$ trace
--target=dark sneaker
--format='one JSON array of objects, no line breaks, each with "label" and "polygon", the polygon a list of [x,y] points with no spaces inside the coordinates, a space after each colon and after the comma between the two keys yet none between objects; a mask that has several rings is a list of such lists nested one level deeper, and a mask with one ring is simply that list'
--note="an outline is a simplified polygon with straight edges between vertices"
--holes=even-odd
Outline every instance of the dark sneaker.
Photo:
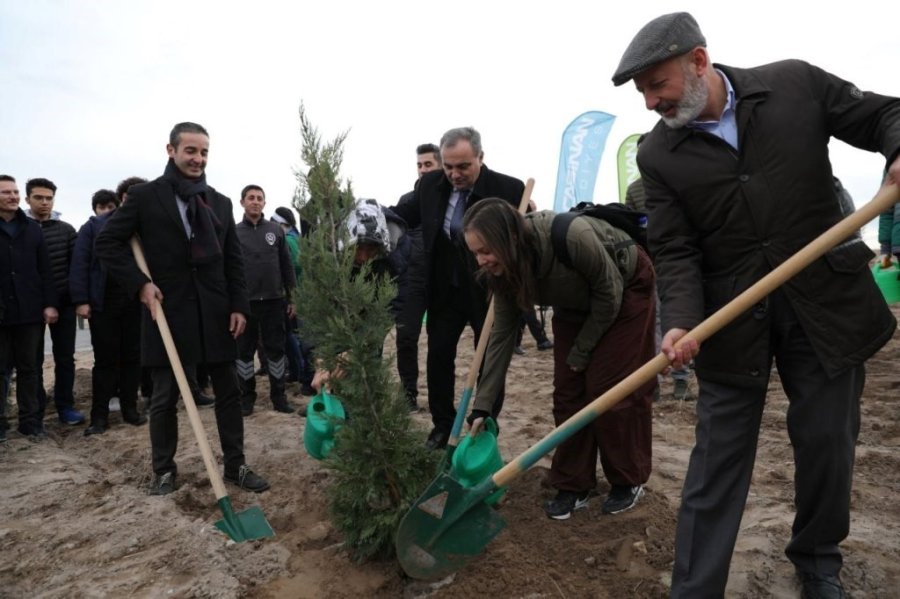
[{"label": "dark sneaker", "polygon": [[176,490],[175,474],[172,472],[168,472],[161,475],[158,475],[149,492],[150,495],[159,496],[170,494]]},{"label": "dark sneaker", "polygon": [[428,449],[433,450],[437,450],[445,448],[449,439],[449,432],[437,428],[433,428],[426,441],[425,446]]},{"label": "dark sneaker", "polygon": [[237,486],[242,489],[253,492],[258,493],[268,490],[271,487],[267,481],[253,472],[250,467],[245,464],[240,466],[238,472],[230,474],[226,471],[224,480]]},{"label": "dark sneaker", "polygon": [[106,432],[107,428],[107,424],[105,422],[95,421],[97,422],[92,422],[92,424],[84,430],[84,436],[89,436],[97,434],[102,434]]},{"label": "dark sneaker", "polygon": [[633,508],[644,494],[642,485],[634,486],[625,486],[613,485],[607,497],[602,506],[602,512],[605,514],[617,514]]},{"label": "dark sneaker", "polygon": [[545,339],[537,344],[538,350],[543,351],[548,350],[553,348],[554,346],[553,342],[548,339]]},{"label": "dark sneaker", "polygon": [[588,504],[589,491],[579,492],[560,490],[554,499],[545,502],[544,509],[548,517],[558,520],[564,520],[569,519],[574,511],[586,507]]},{"label": "dark sneaker", "polygon": [[318,391],[308,383],[302,383],[300,392],[304,396],[313,397],[317,395]]},{"label": "dark sneaker", "polygon": [[417,395],[413,393],[407,392],[406,395],[406,399],[409,411],[412,412],[416,412],[418,409],[417,399]]},{"label": "dark sneaker", "polygon": [[525,355],[525,349],[520,345],[516,345],[514,348],[514,353],[517,355]]},{"label": "dark sneaker", "polygon": [[242,416],[247,417],[253,414],[254,408],[254,404],[250,403],[246,403],[242,402],[242,406],[241,410],[242,412]]},{"label": "dark sneaker", "polygon": [[684,379],[677,379],[674,384],[673,397],[676,401],[684,401],[692,398],[692,395],[690,391],[688,381]]},{"label": "dark sneaker", "polygon": [[194,397],[195,405],[198,407],[202,407],[211,406],[215,404],[215,399],[200,392]]},{"label": "dark sneaker", "polygon": [[798,572],[798,576],[802,584],[801,599],[844,599],[848,596],[842,585],[840,578],[835,575],[825,575],[807,572]]},{"label": "dark sneaker", "polygon": [[59,410],[59,421],[64,424],[73,425],[81,424],[85,422],[85,416],[79,411],[73,408],[63,408]]},{"label": "dark sneaker", "polygon": [[273,406],[274,411],[281,413],[292,414],[296,412],[296,409],[291,406],[287,401],[283,401],[275,404]]},{"label": "dark sneaker", "polygon": [[148,421],[147,417],[140,412],[136,408],[131,410],[123,410],[122,415],[123,421],[131,425],[136,426],[140,426],[147,423]]}]

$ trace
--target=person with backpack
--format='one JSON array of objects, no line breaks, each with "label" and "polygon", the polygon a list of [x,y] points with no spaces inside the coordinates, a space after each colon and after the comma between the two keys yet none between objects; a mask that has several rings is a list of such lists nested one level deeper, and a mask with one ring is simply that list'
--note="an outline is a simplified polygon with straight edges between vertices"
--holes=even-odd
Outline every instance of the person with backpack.
[{"label": "person with backpack", "polygon": [[[469,421],[473,435],[479,430],[484,418],[490,415],[513,354],[521,312],[537,304],[553,307],[554,363],[553,416],[558,426],[655,355],[655,273],[645,249],[624,231],[591,214],[538,212],[523,216],[501,199],[486,199],[469,208],[462,225],[466,243],[479,267],[477,275],[494,294],[495,318],[481,379]],[[558,494],[543,506],[548,517],[564,521],[576,510],[585,507],[597,483],[596,470],[598,451],[602,469],[611,489],[602,506],[603,514],[616,514],[632,508],[640,499],[651,469],[651,405],[656,379],[648,382],[555,449],[548,481]],[[560,256],[553,238],[557,219],[564,224],[564,256]]]}]

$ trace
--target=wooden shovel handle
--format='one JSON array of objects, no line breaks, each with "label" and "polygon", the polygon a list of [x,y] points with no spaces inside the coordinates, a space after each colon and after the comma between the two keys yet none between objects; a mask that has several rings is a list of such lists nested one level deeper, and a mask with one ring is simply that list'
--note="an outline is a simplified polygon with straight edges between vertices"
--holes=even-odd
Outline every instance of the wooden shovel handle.
[{"label": "wooden shovel handle", "polygon": [[[161,303],[157,303],[156,310],[156,321],[174,374],[195,436],[217,500],[224,498],[227,494],[222,478],[218,471],[203,424],[201,420],[180,359]],[[152,282],[152,277],[139,241],[136,236],[131,238],[131,247],[138,267]]]},{"label": "wooden shovel handle", "polygon": [[[475,352],[468,373],[463,394],[464,400],[460,402],[459,411],[462,415],[456,419],[448,442],[449,446],[454,447],[458,445],[462,425],[468,405],[468,400],[474,389],[491,333],[494,319],[494,301],[493,296],[488,307]],[[518,209],[520,214],[525,214],[530,201],[535,181],[530,177],[526,182],[522,197]]]},{"label": "wooden shovel handle", "polygon": [[[699,324],[681,339],[676,346],[691,338],[701,343],[760,301],[826,252],[851,236],[856,231],[900,200],[900,193],[896,184],[884,185],[870,202],[823,233],[730,302]],[[541,440],[494,474],[491,481],[498,487],[505,486],[572,435],[657,375],[670,364],[666,354],[660,353],[548,434]]]}]

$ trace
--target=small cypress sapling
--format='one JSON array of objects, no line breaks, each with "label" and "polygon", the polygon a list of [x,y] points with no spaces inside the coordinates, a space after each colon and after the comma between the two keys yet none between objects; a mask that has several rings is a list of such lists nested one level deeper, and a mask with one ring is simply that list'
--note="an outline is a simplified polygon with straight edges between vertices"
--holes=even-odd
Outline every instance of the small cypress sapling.
[{"label": "small cypress sapling", "polygon": [[372,277],[367,264],[354,276],[353,251],[348,249],[347,218],[355,204],[349,183],[341,189],[339,175],[346,132],[325,144],[300,105],[300,118],[303,143],[302,158],[310,170],[298,173],[299,212],[312,224],[310,237],[302,242],[301,259],[304,275],[298,291],[297,305],[305,336],[315,340],[315,353],[325,370],[341,369],[343,375],[330,380],[331,392],[341,400],[350,418],[337,435],[335,448],[324,463],[334,473],[328,491],[330,517],[336,529],[344,535],[346,545],[356,560],[390,557],[394,554],[393,538],[400,521],[434,475],[437,456],[423,448],[423,432],[412,425],[405,397],[396,379],[390,358],[383,355],[384,340],[394,323],[387,306],[397,291],[392,283]]}]

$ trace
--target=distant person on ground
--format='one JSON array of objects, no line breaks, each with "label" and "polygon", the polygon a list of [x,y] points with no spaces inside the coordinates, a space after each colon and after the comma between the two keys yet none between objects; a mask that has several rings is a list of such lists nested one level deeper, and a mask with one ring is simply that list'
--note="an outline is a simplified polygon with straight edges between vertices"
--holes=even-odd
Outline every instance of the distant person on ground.
[{"label": "distant person on ground", "polygon": [[[536,304],[552,306],[554,343],[553,414],[557,427],[654,356],[654,272],[648,255],[622,231],[587,215],[573,220],[565,237],[571,260],[571,268],[556,257],[550,235],[554,214],[551,210],[521,215],[505,201],[489,198],[470,208],[464,220],[465,241],[480,266],[479,275],[495,294],[495,320],[485,356],[485,368],[469,419],[473,431],[478,431],[484,418],[492,414],[494,401],[504,381],[514,349],[520,314]],[[597,457],[611,488],[601,508],[604,514],[616,514],[632,508],[640,499],[651,470],[651,401],[655,381],[649,382],[561,444],[554,453],[548,481],[558,493],[543,506],[548,517],[559,520],[568,519],[574,511],[587,506],[589,496],[597,485]],[[627,246],[615,250],[611,247],[624,242]]]},{"label": "distant person on ground", "polygon": [[270,399],[276,412],[293,413],[296,409],[288,404],[286,394],[285,319],[294,316],[294,305],[291,299],[296,283],[296,277],[284,233],[280,225],[265,218],[263,213],[266,203],[264,190],[256,185],[246,185],[242,191],[240,203],[244,210],[244,218],[235,227],[242,251],[250,305],[246,331],[238,340],[238,357],[236,367],[240,383],[242,412],[245,417],[252,414],[257,396],[256,391],[254,356],[259,340],[263,345],[270,388]]},{"label": "distant person on ground", "polygon": [[[300,383],[301,393],[305,395],[315,395],[311,385],[315,370],[311,350],[311,345],[302,341],[299,337],[299,323],[295,305],[294,315],[286,316],[286,336],[285,353],[288,363],[288,374],[287,381]],[[296,218],[292,210],[286,207],[277,207],[273,214],[271,220],[279,224],[284,232],[286,241],[297,282],[298,287],[303,273],[300,261],[300,233],[296,225]],[[290,297],[288,301],[294,304],[294,298]]]},{"label": "distant person on ground", "polygon": [[[0,372],[8,374],[16,369],[16,398],[18,406],[18,432],[34,440],[43,440],[46,436],[38,398],[39,372],[43,352],[41,350],[45,325],[55,323],[58,318],[56,288],[46,242],[39,224],[26,216],[19,206],[20,198],[19,189],[14,178],[8,175],[0,175]],[[0,415],[0,437],[5,439],[8,426],[5,410]]]},{"label": "distant person on ground", "polygon": [[[403,276],[405,280],[405,296],[402,310],[397,318],[396,351],[397,370],[411,410],[417,409],[419,367],[418,366],[418,344],[426,308],[427,268],[421,226],[416,226],[406,231],[410,244],[410,258],[407,270]],[[417,179],[412,190],[400,197],[398,204],[402,205],[411,202],[415,195],[415,189],[425,173],[441,170],[442,166],[439,147],[427,142],[416,147]]]},{"label": "distant person on ground", "polygon": [[92,207],[95,214],[79,230],[69,277],[70,291],[77,315],[89,321],[94,363],[92,370],[92,400],[90,424],[84,431],[85,436],[103,434],[109,427],[109,403],[112,397],[119,397],[123,422],[137,426],[145,424],[148,420],[138,409],[137,400],[140,377],[140,323],[141,305],[137,297],[130,297],[116,280],[108,276],[94,253],[94,243],[98,234],[119,205],[119,199],[113,190],[100,189],[92,197]]},{"label": "distant person on ground", "polygon": [[527,327],[536,344],[539,351],[544,351],[554,348],[553,342],[547,336],[543,324],[537,317],[534,307],[529,310],[524,311],[519,325],[514,353],[518,355],[525,355],[526,352],[522,345],[525,327]]},{"label": "distant person on ground", "polygon": [[[176,405],[179,389],[155,319],[159,309],[164,310],[181,361],[187,364],[206,363],[215,395],[215,414],[223,457],[225,481],[255,493],[268,489],[270,484],[245,464],[243,419],[234,362],[237,356],[235,340],[243,334],[249,308],[240,243],[236,234],[231,201],[206,184],[205,173],[209,149],[209,137],[204,127],[185,121],[172,128],[166,149],[169,158],[163,176],[149,183],[130,187],[127,200],[110,218],[98,236],[94,249],[102,264],[130,296],[139,296],[145,307],[142,320],[142,365],[152,367],[153,389],[150,404],[150,433],[153,469],[156,476],[150,494],[163,495],[176,491],[178,426]],[[138,269],[129,243],[134,235],[139,236],[153,281]]]},{"label": "distant person on ground", "polygon": [[[30,207],[25,213],[40,224],[47,245],[57,292],[59,317],[57,321],[49,325],[54,363],[54,376],[53,399],[60,423],[72,425],[82,424],[85,420],[84,415],[75,408],[74,392],[75,370],[74,358],[76,331],[76,320],[75,307],[70,298],[68,277],[77,234],[72,225],[60,219],[60,213],[54,209],[56,185],[46,178],[33,178],[26,183],[26,201]],[[43,378],[44,338],[42,333],[40,344],[38,397],[39,401],[39,415],[43,421],[47,398]]]},{"label": "distant person on ground", "polygon": [[787,428],[795,460],[795,516],[786,553],[796,569],[804,597],[846,597],[839,575],[843,563],[839,544],[848,536],[854,454],[860,426],[860,398],[865,384],[865,362],[892,337],[896,324],[866,265],[875,256],[860,239],[852,237],[813,262],[791,280],[701,344],[687,336],[691,329],[843,218],[833,180],[828,143],[832,137],[888,157],[889,182],[900,182],[900,100],[869,92],[804,61],[788,60],[748,69],[712,63],[702,31],[690,13],[667,14],[650,21],[634,36],[612,78],[616,86],[632,80],[646,107],[662,117],[638,148],[637,161],[647,195],[649,244],[659,276],[663,336],[662,347],[676,369],[694,359],[698,385],[696,441],[686,475],[676,531],[672,598],[721,597],[725,593],[730,563],[752,477],[760,426],[773,360],[789,401]]}]

